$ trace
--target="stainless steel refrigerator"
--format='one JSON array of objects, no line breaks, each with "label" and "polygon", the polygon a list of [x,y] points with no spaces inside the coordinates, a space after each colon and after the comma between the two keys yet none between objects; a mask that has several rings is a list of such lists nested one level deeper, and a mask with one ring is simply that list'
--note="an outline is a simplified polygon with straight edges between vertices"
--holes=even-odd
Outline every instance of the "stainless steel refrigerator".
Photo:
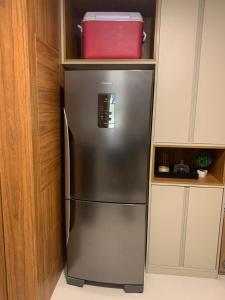
[{"label": "stainless steel refrigerator", "polygon": [[147,207],[149,176],[149,166],[153,78],[153,70],[91,70],[87,71],[65,71],[65,78],[65,171],[67,248],[66,278],[68,283],[79,286],[83,286],[85,282],[121,285],[126,292],[143,292],[146,239]]}]

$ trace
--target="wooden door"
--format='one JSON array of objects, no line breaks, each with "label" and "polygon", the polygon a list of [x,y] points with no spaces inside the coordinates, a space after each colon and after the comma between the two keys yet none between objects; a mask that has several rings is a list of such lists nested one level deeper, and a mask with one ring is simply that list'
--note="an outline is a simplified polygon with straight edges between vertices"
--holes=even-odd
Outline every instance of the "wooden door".
[{"label": "wooden door", "polygon": [[149,261],[150,265],[167,266],[179,266],[180,260],[180,251],[182,236],[183,209],[184,205],[184,187],[166,186],[152,186],[151,195],[150,231],[149,256]]},{"label": "wooden door", "polygon": [[193,268],[198,269],[196,268],[211,270],[216,270],[220,226],[223,197],[223,189],[211,188],[190,188],[188,211],[186,237],[184,267]]},{"label": "wooden door", "polygon": [[197,143],[225,144],[225,119],[224,115],[225,111],[225,40],[225,0],[206,0],[205,5],[203,31],[201,55],[200,62],[200,68],[198,88],[195,129],[194,140]]},{"label": "wooden door", "polygon": [[33,158],[33,147],[32,138],[34,127],[31,121],[31,111],[33,108],[31,101],[29,51],[27,16],[26,6],[28,1],[20,0],[2,0],[0,4],[0,39],[1,43],[0,50],[0,103],[0,162],[1,184],[1,193],[4,222],[4,229],[5,251],[7,275],[7,290],[9,299],[22,300],[37,300],[37,282],[35,238],[35,210],[34,208],[35,198]]},{"label": "wooden door", "polygon": [[33,77],[32,101],[33,109],[33,120],[35,129],[33,137],[35,148],[34,162],[35,168],[35,180],[39,182],[36,187],[37,200],[35,204],[35,212],[37,232],[36,237],[37,260],[38,290],[38,299],[45,300],[49,299],[52,294],[63,268],[64,263],[63,250],[63,211],[62,174],[62,147],[61,122],[62,107],[60,95],[61,84],[60,49],[60,0],[28,0],[28,16],[30,27],[30,42],[31,53],[30,57],[32,66],[31,70]]},{"label": "wooden door", "polygon": [[192,99],[194,71],[195,59],[196,37],[198,18],[198,12],[199,0],[193,0],[183,1],[179,0],[162,0],[160,34],[159,56],[158,75],[156,85],[156,114],[154,142],[173,142],[186,143],[189,139]]},{"label": "wooden door", "polygon": [[60,91],[60,48],[59,43],[60,29],[59,6],[61,1],[49,0],[2,0],[0,4],[0,68],[1,72],[0,77],[0,163],[2,202],[4,219],[5,247],[8,299],[19,300],[46,300],[50,298],[64,265],[63,255],[61,165],[62,156],[61,149],[61,114]]}]

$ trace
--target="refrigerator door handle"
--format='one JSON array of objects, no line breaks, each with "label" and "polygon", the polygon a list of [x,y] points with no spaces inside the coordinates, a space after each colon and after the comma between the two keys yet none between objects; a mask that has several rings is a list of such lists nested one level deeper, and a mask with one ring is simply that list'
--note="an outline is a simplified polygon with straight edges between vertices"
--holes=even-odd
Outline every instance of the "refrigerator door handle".
[{"label": "refrigerator door handle", "polygon": [[65,209],[66,217],[65,215],[66,221],[66,243],[68,244],[70,229],[70,152],[69,135],[69,131],[68,122],[65,109],[64,107],[64,141],[65,161]]},{"label": "refrigerator door handle", "polygon": [[71,214],[70,203],[71,200],[66,199],[65,202],[65,211],[66,217],[65,215],[66,223],[66,245],[68,245],[70,233],[70,224],[71,216],[70,218]]}]

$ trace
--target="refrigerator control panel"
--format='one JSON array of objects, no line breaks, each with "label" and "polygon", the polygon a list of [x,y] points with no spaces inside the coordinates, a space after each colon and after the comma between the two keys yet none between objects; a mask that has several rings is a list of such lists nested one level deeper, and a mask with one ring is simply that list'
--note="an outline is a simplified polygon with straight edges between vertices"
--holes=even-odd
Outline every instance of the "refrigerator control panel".
[{"label": "refrigerator control panel", "polygon": [[116,95],[112,93],[106,93],[104,94],[99,94],[98,97],[98,127],[101,128],[115,128],[115,111]]}]

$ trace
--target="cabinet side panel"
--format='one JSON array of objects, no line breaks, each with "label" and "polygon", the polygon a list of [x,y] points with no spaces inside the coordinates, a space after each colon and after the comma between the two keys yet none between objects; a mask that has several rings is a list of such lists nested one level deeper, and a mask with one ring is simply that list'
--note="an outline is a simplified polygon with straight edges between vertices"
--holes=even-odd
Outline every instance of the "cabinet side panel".
[{"label": "cabinet side panel", "polygon": [[186,1],[174,0],[162,0],[159,57],[159,61],[157,87],[156,112],[155,129],[155,134],[154,138],[155,142],[175,142],[184,143],[188,142],[193,85],[194,67],[196,43],[196,36],[198,20],[198,13],[199,1],[195,0]]},{"label": "cabinet side panel", "polygon": [[148,252],[150,265],[169,266],[179,266],[180,256],[180,252],[182,233],[182,222],[184,202],[184,188],[180,187],[164,186],[152,186],[151,197],[150,231],[149,254]]},{"label": "cabinet side panel", "polygon": [[[42,258],[40,261],[39,275],[41,279],[40,286],[41,299],[49,299],[53,291],[63,267],[62,214],[63,214],[62,207],[63,202],[62,195],[62,187],[61,164],[62,159],[61,144],[61,114],[60,89],[60,70],[59,63],[60,53],[56,48],[57,44],[53,43],[56,33],[54,29],[51,35],[51,27],[57,27],[58,23],[54,24],[47,21],[46,35],[46,40],[37,38],[36,42],[37,60],[37,98],[38,120],[39,163],[39,179],[41,192],[39,202],[39,247]],[[54,7],[47,10],[49,16],[49,11],[55,15],[56,11]],[[46,8],[51,4],[48,3],[54,1],[46,1]]]},{"label": "cabinet side panel", "polygon": [[198,91],[195,131],[195,142],[198,143],[225,144],[225,134],[224,130],[225,126],[225,119],[224,115],[225,111],[225,54],[224,56],[225,50],[225,0],[214,0],[216,1],[206,0],[205,7],[203,33],[202,48],[201,52],[200,69]]},{"label": "cabinet side panel", "polygon": [[30,84],[31,80],[29,64],[29,40],[27,16],[27,1],[23,0],[4,0],[0,2],[0,38],[1,42],[0,51],[0,97],[1,101],[0,110],[0,163],[1,185],[2,203],[4,226],[5,254],[7,277],[8,298],[19,300],[37,300],[37,272],[36,249],[35,220],[35,199],[33,153],[32,135],[33,131],[31,112],[31,88]]},{"label": "cabinet side panel", "polygon": [[218,245],[219,233],[220,228],[221,212],[223,197],[223,190],[214,188],[190,188],[189,203],[187,224],[186,239],[185,255],[184,266],[191,268],[209,269],[214,270],[216,269]]},{"label": "cabinet side panel", "polygon": [[35,178],[37,185],[37,200],[35,204],[35,211],[37,223],[37,248],[38,270],[38,289],[39,287],[38,299],[45,300],[49,300],[62,270],[64,262],[63,255],[63,244],[62,221],[63,211],[61,165],[62,158],[61,145],[61,103],[60,96],[61,92],[60,57],[59,41],[60,33],[60,24],[59,7],[60,1],[46,0],[29,0],[28,4],[30,31],[31,63],[33,91],[32,97],[33,105],[34,134],[33,139],[34,148]]}]

